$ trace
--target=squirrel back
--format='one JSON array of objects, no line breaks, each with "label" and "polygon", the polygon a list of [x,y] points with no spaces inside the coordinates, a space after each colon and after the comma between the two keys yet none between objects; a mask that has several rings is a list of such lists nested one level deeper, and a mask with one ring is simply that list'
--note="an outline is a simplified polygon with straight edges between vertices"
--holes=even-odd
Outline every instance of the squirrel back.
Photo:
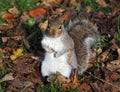
[{"label": "squirrel back", "polygon": [[88,67],[88,63],[90,56],[90,50],[92,49],[90,49],[93,45],[95,42],[99,40],[99,33],[96,26],[94,25],[86,19],[83,19],[75,21],[71,22],[71,20],[68,26],[70,27],[66,28],[66,29],[71,37],[72,37],[73,41],[74,41],[74,45],[77,58],[78,62],[78,74],[82,74],[87,68]]}]

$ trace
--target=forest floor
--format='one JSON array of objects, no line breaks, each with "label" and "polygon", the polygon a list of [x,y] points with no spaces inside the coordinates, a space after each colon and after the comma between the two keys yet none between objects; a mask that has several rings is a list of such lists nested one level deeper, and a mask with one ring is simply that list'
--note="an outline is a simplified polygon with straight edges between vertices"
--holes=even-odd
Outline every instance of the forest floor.
[{"label": "forest floor", "polygon": [[[120,92],[120,1],[118,0],[0,0],[0,92]],[[44,51],[41,46],[42,32],[39,27],[39,23],[41,23],[49,17],[58,15],[60,14],[66,14],[66,22],[73,18],[77,16],[88,18],[87,19],[98,26],[98,29],[101,35],[100,41],[102,45],[95,45],[91,55],[90,64],[88,69],[85,73],[80,76],[76,76],[75,73],[71,78],[66,78],[57,72],[51,79],[49,83],[44,84],[40,73],[40,68],[41,62],[44,56]],[[39,56],[39,59],[32,58],[35,56]],[[97,53],[97,60],[94,56],[95,53]]]}]

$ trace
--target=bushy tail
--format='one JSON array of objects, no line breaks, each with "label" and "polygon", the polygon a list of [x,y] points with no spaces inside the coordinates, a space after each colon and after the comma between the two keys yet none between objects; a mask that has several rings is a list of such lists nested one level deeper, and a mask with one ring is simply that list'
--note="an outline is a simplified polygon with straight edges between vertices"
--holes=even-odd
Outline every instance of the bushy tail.
[{"label": "bushy tail", "polygon": [[[82,74],[88,67],[88,63],[90,56],[91,48],[96,41],[99,41],[100,38],[98,30],[96,25],[93,24],[86,19],[76,19],[76,20],[72,22],[73,21],[70,21],[68,27],[66,29],[70,34],[74,40],[75,44],[75,48],[78,61],[78,74]],[[76,26],[76,28],[73,27]],[[78,41],[79,38],[79,43]]]}]

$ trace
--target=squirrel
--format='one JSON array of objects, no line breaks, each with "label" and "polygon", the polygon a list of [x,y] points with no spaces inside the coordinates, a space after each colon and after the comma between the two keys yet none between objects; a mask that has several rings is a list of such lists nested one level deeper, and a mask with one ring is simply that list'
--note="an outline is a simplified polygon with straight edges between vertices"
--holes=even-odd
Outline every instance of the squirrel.
[{"label": "squirrel", "polygon": [[[41,73],[43,77],[47,77],[51,75],[57,73],[55,72],[60,72],[63,76],[68,77],[70,77],[72,69],[72,67],[77,68],[76,65],[77,67],[77,60],[74,49],[74,43],[72,39],[68,34],[68,33],[64,28],[62,19],[57,17],[53,17],[50,19],[45,21],[43,24],[44,25],[42,29],[42,25],[40,25],[40,27],[43,31],[43,37],[41,42],[42,46],[45,50],[45,56],[42,62],[41,67]],[[68,63],[73,63],[72,66]]]},{"label": "squirrel", "polygon": [[[72,21],[69,22],[68,27],[64,27],[62,19],[62,17],[58,18],[59,17],[54,17],[47,21],[46,22],[47,26],[43,29],[44,33],[43,38],[41,42],[42,46],[45,50],[45,56],[41,66],[41,73],[43,77],[50,76],[51,74],[55,74],[57,71],[61,73],[62,75],[66,77],[70,77],[71,74],[73,69],[78,69],[78,74],[80,75],[87,69],[88,65],[87,66],[90,56],[90,49],[94,43],[98,40],[99,40],[99,33],[96,26],[89,22],[88,20],[84,19],[77,19],[72,22]],[[49,20],[49,24],[48,22]]]}]

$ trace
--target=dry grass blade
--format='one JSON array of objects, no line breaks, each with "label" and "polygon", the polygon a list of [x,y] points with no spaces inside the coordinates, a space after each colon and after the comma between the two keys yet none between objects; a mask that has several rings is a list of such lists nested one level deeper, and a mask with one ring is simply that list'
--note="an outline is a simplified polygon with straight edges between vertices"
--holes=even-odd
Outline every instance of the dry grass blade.
[{"label": "dry grass blade", "polygon": [[0,78],[0,83],[5,81],[14,80],[13,73],[8,73],[10,74],[6,74],[1,80]]}]

